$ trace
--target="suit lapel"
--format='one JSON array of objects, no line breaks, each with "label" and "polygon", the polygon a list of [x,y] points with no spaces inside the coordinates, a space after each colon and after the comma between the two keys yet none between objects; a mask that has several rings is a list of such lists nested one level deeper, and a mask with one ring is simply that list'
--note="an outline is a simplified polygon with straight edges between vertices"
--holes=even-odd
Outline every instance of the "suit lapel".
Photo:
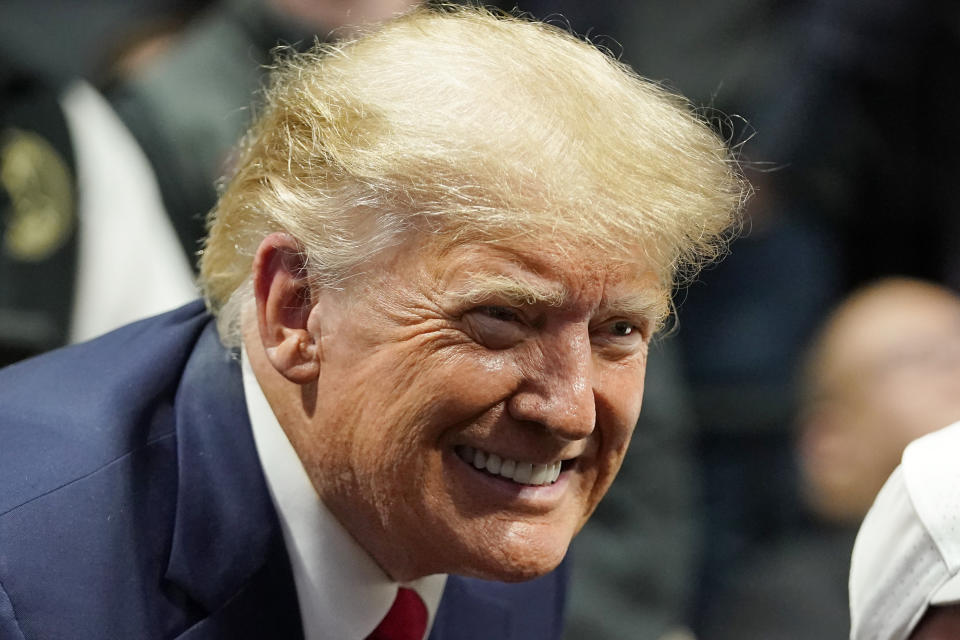
[{"label": "suit lapel", "polygon": [[234,640],[260,640],[267,638],[290,640],[302,640],[302,630],[295,591],[287,567],[287,556],[282,548],[274,547],[272,555],[262,567],[232,596],[218,609],[179,636],[176,640],[204,640],[226,638]]},{"label": "suit lapel", "polygon": [[[291,627],[299,637],[300,620],[295,589],[279,523],[263,477],[246,410],[239,365],[222,346],[212,321],[201,335],[185,369],[175,403],[178,457],[178,494],[171,550],[165,576],[210,614],[183,637],[204,637],[203,628],[254,630],[254,620],[271,621],[274,631]],[[219,637],[258,637],[247,632]]]}]

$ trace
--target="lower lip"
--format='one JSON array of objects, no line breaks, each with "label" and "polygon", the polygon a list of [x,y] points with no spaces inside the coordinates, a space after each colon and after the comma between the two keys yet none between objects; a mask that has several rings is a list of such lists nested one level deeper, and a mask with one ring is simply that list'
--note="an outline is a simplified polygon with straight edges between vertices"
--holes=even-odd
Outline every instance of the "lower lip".
[{"label": "lower lip", "polygon": [[571,475],[576,466],[562,471],[554,483],[541,485],[526,485],[479,470],[459,457],[454,451],[448,450],[444,455],[447,465],[468,488],[472,495],[477,496],[479,492],[490,492],[500,501],[507,500],[510,506],[534,508],[538,510],[553,508],[561,500],[569,485]]}]

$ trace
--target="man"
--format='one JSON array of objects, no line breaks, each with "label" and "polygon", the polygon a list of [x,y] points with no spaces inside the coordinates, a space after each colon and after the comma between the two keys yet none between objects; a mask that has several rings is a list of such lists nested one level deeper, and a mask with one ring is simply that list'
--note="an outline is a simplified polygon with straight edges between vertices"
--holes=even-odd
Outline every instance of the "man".
[{"label": "man", "polygon": [[640,408],[647,346],[667,308],[673,280],[719,249],[745,191],[723,143],[682,102],[634,76],[601,52],[553,28],[471,9],[418,10],[358,39],[282,61],[212,218],[200,270],[210,316],[198,303],[8,370],[0,380],[4,448],[0,454],[0,637],[140,637],[473,638],[546,638],[560,635],[566,548],[614,479]]},{"label": "man", "polygon": [[886,482],[862,524],[854,547],[850,573],[851,640],[949,640],[960,636],[960,502],[957,498],[957,488],[960,484],[960,466],[956,463],[960,448],[960,422],[916,440],[905,449],[901,464]]},{"label": "man", "polygon": [[820,519],[840,525],[858,527],[881,487],[900,460],[904,448],[911,441],[939,427],[960,420],[960,299],[954,291],[933,283],[905,277],[888,277],[871,283],[854,292],[832,313],[812,348],[805,374],[805,391],[799,438],[801,483],[807,503]]}]

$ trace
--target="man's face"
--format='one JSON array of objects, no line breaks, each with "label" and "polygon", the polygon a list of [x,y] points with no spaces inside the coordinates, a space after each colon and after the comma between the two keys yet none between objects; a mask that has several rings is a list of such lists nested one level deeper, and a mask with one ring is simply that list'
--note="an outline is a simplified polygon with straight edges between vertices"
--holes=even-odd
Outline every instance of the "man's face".
[{"label": "man's face", "polygon": [[345,291],[322,291],[310,318],[322,350],[314,416],[298,450],[325,504],[392,577],[403,580],[440,571],[508,580],[526,579],[545,573],[560,562],[571,539],[587,519],[617,473],[640,409],[647,350],[659,293],[654,275],[635,266],[613,265],[592,251],[554,251],[539,247],[461,246],[443,252],[410,243],[383,257]]},{"label": "man's face", "polygon": [[818,369],[821,398],[812,405],[801,435],[801,465],[809,499],[816,512],[834,521],[856,523],[862,519],[885,481],[899,462],[904,448],[914,439],[960,419],[960,305],[954,297],[943,294],[934,295],[922,290],[878,297],[858,307],[833,329],[828,352]]}]

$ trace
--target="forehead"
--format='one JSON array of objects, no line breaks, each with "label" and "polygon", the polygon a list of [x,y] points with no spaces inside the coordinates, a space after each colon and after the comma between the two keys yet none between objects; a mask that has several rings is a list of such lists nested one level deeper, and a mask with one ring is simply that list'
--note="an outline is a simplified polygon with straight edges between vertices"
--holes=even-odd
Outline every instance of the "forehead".
[{"label": "forehead", "polygon": [[667,297],[655,273],[638,258],[618,260],[599,253],[594,249],[572,245],[560,246],[550,242],[522,242],[477,243],[456,245],[423,253],[423,267],[442,294],[462,298],[475,298],[478,302],[489,296],[501,297],[514,304],[593,308],[613,307],[630,314],[660,317],[665,309]]},{"label": "forehead", "polygon": [[912,350],[926,351],[930,346],[957,339],[960,335],[960,302],[954,298],[920,289],[904,289],[885,291],[863,299],[851,305],[832,322],[823,341],[823,369],[825,374],[841,375],[863,371],[886,364],[891,356],[908,353]]}]

